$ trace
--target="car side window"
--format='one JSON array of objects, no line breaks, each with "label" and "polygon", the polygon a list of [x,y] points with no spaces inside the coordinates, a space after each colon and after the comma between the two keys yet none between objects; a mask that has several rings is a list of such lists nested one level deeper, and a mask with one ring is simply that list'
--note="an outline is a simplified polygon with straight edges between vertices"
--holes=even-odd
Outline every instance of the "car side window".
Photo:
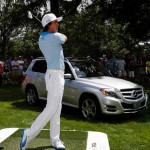
[{"label": "car side window", "polygon": [[39,60],[37,61],[36,61],[32,69],[33,72],[45,73],[47,68],[46,63],[46,61],[44,60]]},{"label": "car side window", "polygon": [[71,70],[68,64],[65,62],[65,74],[72,74]]}]

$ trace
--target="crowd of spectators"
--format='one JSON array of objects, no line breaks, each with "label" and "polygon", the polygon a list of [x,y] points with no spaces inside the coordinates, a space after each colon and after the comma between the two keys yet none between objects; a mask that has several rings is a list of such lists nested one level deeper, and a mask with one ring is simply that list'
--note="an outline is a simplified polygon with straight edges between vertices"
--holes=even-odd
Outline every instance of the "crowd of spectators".
[{"label": "crowd of spectators", "polygon": [[149,56],[146,54],[143,54],[139,55],[129,55],[126,57],[121,56],[109,55],[108,56],[104,55],[103,56],[99,58],[99,63],[105,66],[106,69],[115,77],[121,78],[137,82],[144,81],[150,81],[150,56]]},{"label": "crowd of spectators", "polygon": [[22,56],[18,56],[20,57],[7,57],[6,59],[2,59],[1,57],[0,62],[0,85],[3,84],[10,83],[14,84],[18,84],[18,83],[22,82],[23,74],[23,72],[25,72],[27,68],[31,61],[31,59],[25,58]]},{"label": "crowd of spectators", "polygon": [[[150,56],[143,54],[135,56],[136,55],[129,55],[126,57],[121,56],[109,55],[108,56],[104,55],[98,59],[98,62],[104,66],[114,77],[121,78],[133,81],[138,82],[146,80],[146,81],[150,81]],[[3,84],[9,83],[16,84],[22,82],[23,72],[25,72],[33,57],[29,58],[25,58],[22,56],[18,56],[20,57],[9,57],[5,59],[0,59],[0,85]]]}]

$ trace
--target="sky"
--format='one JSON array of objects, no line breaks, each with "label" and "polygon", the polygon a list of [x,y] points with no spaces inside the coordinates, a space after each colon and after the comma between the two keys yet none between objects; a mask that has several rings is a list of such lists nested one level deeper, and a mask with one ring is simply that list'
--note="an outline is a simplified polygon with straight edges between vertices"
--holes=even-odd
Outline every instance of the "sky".
[{"label": "sky", "polygon": [[[82,4],[83,3],[85,2],[89,5],[93,2],[90,0],[82,0]],[[79,10],[77,11],[81,11],[81,5],[79,5],[77,9]],[[86,6],[88,5],[84,5],[84,9]]]},{"label": "sky", "polygon": [[[50,1],[47,1],[47,9],[50,13],[51,8],[50,7]],[[82,3],[87,2],[89,6],[92,2],[91,0],[82,0]],[[42,10],[41,15],[43,15],[45,9],[43,8],[41,8],[41,12]],[[79,10],[77,11],[81,11],[81,5],[79,5],[77,9]],[[67,2],[71,1],[70,2],[73,0],[63,0],[65,1],[69,1]],[[87,5],[83,6],[86,7],[86,6]]]}]

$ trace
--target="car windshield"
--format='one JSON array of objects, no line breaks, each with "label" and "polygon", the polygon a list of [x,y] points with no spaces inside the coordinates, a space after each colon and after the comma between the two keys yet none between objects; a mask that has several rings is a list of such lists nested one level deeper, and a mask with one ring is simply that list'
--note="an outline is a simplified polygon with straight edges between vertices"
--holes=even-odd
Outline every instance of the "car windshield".
[{"label": "car windshield", "polygon": [[93,77],[104,76],[113,76],[101,65],[97,63],[99,62],[89,61],[71,61],[71,63],[73,67],[74,68],[76,73],[79,78]]}]

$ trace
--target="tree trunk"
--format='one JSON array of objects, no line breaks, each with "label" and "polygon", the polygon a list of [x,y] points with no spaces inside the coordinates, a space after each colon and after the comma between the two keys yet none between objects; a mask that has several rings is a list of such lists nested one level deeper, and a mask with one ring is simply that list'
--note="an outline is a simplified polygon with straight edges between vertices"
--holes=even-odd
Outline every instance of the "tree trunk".
[{"label": "tree trunk", "polygon": [[4,59],[7,49],[8,40],[6,36],[3,36],[2,42],[1,45],[1,49],[0,54]]}]

